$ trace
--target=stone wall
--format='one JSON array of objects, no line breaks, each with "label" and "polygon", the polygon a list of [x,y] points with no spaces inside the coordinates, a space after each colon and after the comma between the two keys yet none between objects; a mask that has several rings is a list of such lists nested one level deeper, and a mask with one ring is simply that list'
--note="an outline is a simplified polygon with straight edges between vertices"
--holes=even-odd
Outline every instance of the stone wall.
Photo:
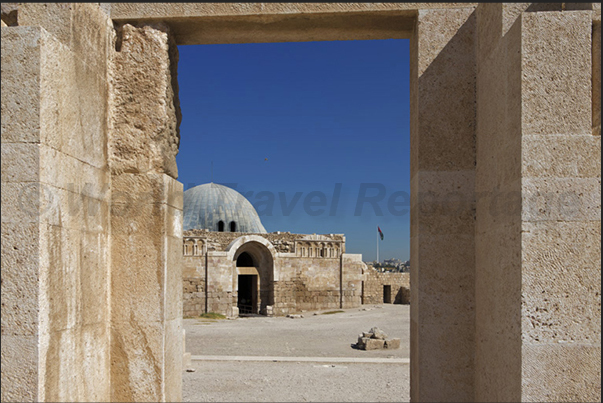
[{"label": "stone wall", "polygon": [[[311,234],[295,234],[288,232],[272,232],[274,233],[254,234],[261,236],[271,242],[277,251],[283,253],[296,253],[295,245],[303,240],[317,240],[334,241],[333,245],[343,244],[343,252],[345,252],[345,236],[342,234],[327,234],[323,235]],[[187,239],[193,240],[198,239],[202,240],[203,245],[206,245],[206,250],[226,250],[229,244],[236,239],[247,234],[238,232],[220,232],[204,230],[188,230],[183,232],[185,240],[185,245]],[[200,249],[199,253],[202,253]]]},{"label": "stone wall", "polygon": [[[271,286],[266,285],[271,281],[266,273],[260,276],[260,284],[265,291],[259,295],[261,305],[267,305],[261,300],[270,298],[270,292],[274,297],[273,313],[278,316],[305,310],[336,309],[343,307],[356,307],[360,305],[362,271],[365,266],[360,255],[340,254],[345,248],[344,235],[314,235],[283,233],[271,233],[269,234],[253,234],[268,240],[275,248],[289,251],[277,253],[274,262],[274,280]],[[193,230],[184,232],[183,301],[183,316],[197,316],[207,311],[221,313],[229,316],[233,315],[233,307],[237,306],[237,279],[235,262],[227,259],[226,254],[217,248],[226,249],[231,243],[246,234]],[[208,286],[205,285],[206,263],[207,268]],[[315,257],[303,256],[311,253]]]},{"label": "stone wall", "polygon": [[[231,317],[233,303],[236,307],[237,297],[233,276],[234,263],[227,260],[225,252],[217,252],[211,251],[207,255],[193,256],[184,256],[183,263],[183,317],[197,316],[206,312],[217,312]],[[206,264],[209,268],[207,272],[207,282],[210,286],[206,286]]]},{"label": "stone wall", "polygon": [[327,259],[303,257],[291,257],[289,258],[279,258],[277,263],[278,281],[275,285],[275,299],[274,312],[277,316],[304,310],[333,309],[339,308],[339,259]]},{"label": "stone wall", "polygon": [[205,278],[183,278],[183,318],[198,316],[206,311],[205,304]]},{"label": "stone wall", "polygon": [[183,256],[183,263],[182,271],[183,283],[183,317],[187,317],[198,316],[202,313],[206,312],[205,261],[205,256]]},{"label": "stone wall", "polygon": [[210,252],[208,255],[208,269],[206,289],[208,302],[208,312],[222,313],[228,316],[232,316],[232,307],[237,305],[237,294],[234,285],[233,271],[234,267],[234,262],[228,260],[225,252]]},{"label": "stone wall", "polygon": [[410,304],[410,273],[396,273],[380,272],[369,265],[363,273],[362,300],[362,304],[380,304],[384,303],[384,286],[390,286],[391,292],[391,303],[400,304]]}]

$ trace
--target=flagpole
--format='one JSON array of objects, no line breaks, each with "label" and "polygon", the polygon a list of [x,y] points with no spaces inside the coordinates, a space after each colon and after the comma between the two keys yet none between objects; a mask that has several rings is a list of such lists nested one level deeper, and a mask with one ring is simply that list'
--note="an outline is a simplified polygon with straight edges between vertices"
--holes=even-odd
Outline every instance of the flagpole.
[{"label": "flagpole", "polygon": [[377,233],[377,265],[379,262],[379,239],[380,235],[378,231]]}]

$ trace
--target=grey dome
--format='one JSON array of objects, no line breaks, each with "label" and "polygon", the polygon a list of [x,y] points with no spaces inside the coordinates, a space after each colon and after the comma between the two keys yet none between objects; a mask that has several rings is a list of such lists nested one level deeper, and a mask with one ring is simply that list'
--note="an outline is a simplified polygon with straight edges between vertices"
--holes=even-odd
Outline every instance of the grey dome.
[{"label": "grey dome", "polygon": [[256,233],[267,233],[253,205],[242,195],[233,189],[214,183],[207,183],[191,188],[184,192],[183,199],[183,230],[200,229],[206,229],[212,231],[219,231],[219,222],[223,222],[223,231],[231,231],[230,223],[235,222],[235,232]]}]

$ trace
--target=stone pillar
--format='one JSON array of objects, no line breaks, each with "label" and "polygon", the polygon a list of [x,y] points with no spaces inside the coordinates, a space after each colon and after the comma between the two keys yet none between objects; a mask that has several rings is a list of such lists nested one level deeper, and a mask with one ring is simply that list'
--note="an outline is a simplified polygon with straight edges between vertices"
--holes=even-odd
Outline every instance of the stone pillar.
[{"label": "stone pillar", "polygon": [[591,11],[541,11],[527,4],[483,4],[478,7],[477,155],[476,322],[476,401],[598,401],[600,396],[600,137],[593,133],[591,87],[592,78]]},{"label": "stone pillar", "polygon": [[475,251],[474,246],[475,114],[475,20],[473,7],[452,10],[419,10],[411,42],[411,229],[411,401],[469,401],[473,399],[473,364],[475,323],[474,310]]},{"label": "stone pillar", "polygon": [[106,61],[109,42],[110,18],[95,4],[54,4],[18,3],[18,26],[2,27],[2,401],[110,401],[109,308],[109,215],[110,180],[106,153],[107,131],[106,124],[107,104]]},{"label": "stone pillar", "polygon": [[600,243],[601,195],[601,149],[600,136],[594,136],[592,126],[592,11],[565,11],[561,12],[524,12],[521,16],[521,171],[522,208],[521,215],[521,359],[521,401],[597,401],[601,399],[601,250]]},{"label": "stone pillar", "polygon": [[178,151],[180,114],[177,96],[176,73],[177,49],[166,26],[160,24],[135,27],[128,25],[119,28],[115,52],[111,65],[112,89],[109,152],[113,189],[111,214],[112,236],[111,271],[112,325],[111,354],[111,401],[181,401],[182,395],[182,245],[182,184],[176,181],[177,173],[175,157]]},{"label": "stone pillar", "polygon": [[530,4],[492,4],[479,4],[477,11],[477,123],[476,140],[477,152],[476,175],[476,314],[475,401],[521,401],[521,321],[520,317],[521,297],[521,95],[521,31],[516,19]]}]

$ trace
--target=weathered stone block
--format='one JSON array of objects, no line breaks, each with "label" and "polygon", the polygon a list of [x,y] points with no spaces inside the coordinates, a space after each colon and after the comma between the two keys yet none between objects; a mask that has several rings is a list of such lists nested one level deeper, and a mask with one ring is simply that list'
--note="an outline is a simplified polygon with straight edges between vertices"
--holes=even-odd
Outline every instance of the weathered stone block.
[{"label": "weathered stone block", "polygon": [[24,26],[29,26],[42,27],[66,46],[70,46],[72,33],[71,30],[73,3],[24,3],[19,5],[18,14],[18,24]]},{"label": "weathered stone block", "polygon": [[[40,248],[42,252],[40,256],[40,317],[44,319],[44,326],[50,334],[70,329],[80,328],[79,324],[83,321],[81,317],[81,286],[80,277],[82,273],[82,250],[79,246],[82,241],[82,231],[47,224],[40,227]],[[106,279],[95,286],[106,287]],[[78,245],[78,247],[70,247],[66,245]]]},{"label": "weathered stone block", "polygon": [[113,27],[112,22],[108,15],[102,10],[98,3],[74,3],[71,29],[72,31],[72,38],[71,47],[74,53],[78,54],[84,62],[88,66],[102,77],[106,76],[107,65],[106,61],[97,55],[107,55],[111,49],[111,43]]},{"label": "weathered stone block", "polygon": [[591,78],[592,66],[591,58],[592,46],[592,16],[590,11],[573,11],[571,12],[530,12],[522,14],[521,20],[522,28],[522,118],[523,134],[592,134],[591,90],[592,86]]},{"label": "weathered stone block", "polygon": [[107,84],[104,77],[97,72],[93,71],[64,44],[47,34],[43,36],[44,45],[40,60],[42,72],[40,88],[41,98],[40,111],[41,141],[55,149],[101,169],[106,168],[107,123],[105,118],[107,109]]},{"label": "weathered stone block", "polygon": [[[105,233],[96,233],[82,232],[80,240],[80,254],[81,258],[80,269],[80,288],[78,303],[81,310],[82,324],[86,325],[93,324],[107,324],[110,318],[109,314],[110,310],[107,302],[109,299],[109,285],[107,280],[110,276],[109,269],[109,236]],[[102,335],[108,338],[108,333]]]},{"label": "weathered stone block", "polygon": [[395,338],[391,339],[386,339],[385,342],[384,348],[389,349],[398,349],[400,346],[400,338]]},{"label": "weathered stone block", "polygon": [[90,197],[94,197],[100,199],[108,199],[107,195],[109,188],[110,176],[106,167],[98,168],[91,165],[77,158],[49,146],[45,145],[40,145],[40,165],[39,169],[40,181],[46,184],[50,185],[73,192],[83,193]]},{"label": "weathered stone block", "polygon": [[[416,75],[419,81],[419,93],[415,95],[417,100],[416,109],[417,117],[415,133],[412,137],[420,134],[420,140],[411,142],[411,146],[420,146],[416,152],[411,152],[411,158],[416,158],[419,165],[413,165],[423,171],[448,171],[473,170],[475,165],[475,143],[474,139],[475,121],[474,111],[475,99],[475,80],[474,41],[475,19],[473,6],[464,9],[452,10],[420,10],[419,15],[419,23],[415,38],[419,52],[417,59]],[[435,89],[445,87],[445,91]]]},{"label": "weathered stone block", "polygon": [[579,401],[588,402],[601,400],[601,344],[594,345],[546,343],[538,345],[527,343],[522,346],[522,401],[543,402]]},{"label": "weathered stone block", "polygon": [[[111,401],[162,401],[162,369],[164,365],[164,340],[165,328],[161,322],[155,322],[139,316],[140,319],[128,316],[128,320],[113,320],[111,326],[111,358],[112,362],[111,371]],[[181,349],[177,349],[180,354]]]},{"label": "weathered stone block", "polygon": [[1,70],[3,78],[1,85],[1,134],[2,142],[40,142],[40,82],[41,76],[40,67],[42,31],[40,27],[31,27],[21,26],[2,29],[1,48]]},{"label": "weathered stone block", "polygon": [[[475,263],[474,240],[474,235],[442,235],[440,236],[426,236],[421,238],[422,248],[418,255],[424,267],[428,267],[432,270],[423,270],[420,275],[420,282],[417,286],[419,294],[422,298],[421,303],[421,319],[424,324],[434,324],[441,323],[444,318],[454,317],[456,323],[473,323],[474,296],[472,292],[459,293],[459,289],[468,290],[474,290],[474,273],[472,269]],[[456,248],[449,248],[454,244]]]},{"label": "weathered stone block", "polygon": [[601,268],[600,220],[589,222],[540,222],[523,224],[522,262],[523,266],[522,279],[522,327],[523,339],[533,343],[570,343],[574,342],[589,343],[597,343],[600,338],[601,318],[600,296],[601,292]]},{"label": "weathered stone block", "polygon": [[[103,401],[108,396],[110,396],[110,366],[111,366],[109,337],[110,328],[107,322],[82,327],[80,335],[80,339],[75,342],[81,346],[81,356],[77,356],[77,360],[82,359],[82,366],[75,365],[76,371],[81,372],[79,377],[81,387],[78,400],[84,400],[89,397],[96,401]],[[100,309],[106,308],[106,304],[103,305]]]},{"label": "weathered stone block", "polygon": [[38,337],[33,335],[31,336],[19,336],[7,335],[3,333],[1,336],[1,364],[2,368],[1,375],[2,386],[1,391],[1,401],[39,401],[38,392],[38,378],[39,374],[38,361]]},{"label": "weathered stone block", "polygon": [[40,165],[39,144],[33,143],[14,143],[2,142],[1,147],[1,177],[2,182],[35,182],[39,181]]},{"label": "weathered stone block", "polygon": [[600,178],[527,178],[522,180],[523,195],[522,216],[522,221],[588,221],[592,220],[596,221],[601,219],[601,182]]},{"label": "weathered stone block", "polygon": [[[413,337],[417,337],[422,341],[416,358],[421,357],[417,364],[420,375],[424,370],[430,373],[430,377],[418,379],[422,398],[426,401],[438,401],[440,395],[444,390],[448,392],[447,397],[451,401],[463,401],[466,393],[473,390],[474,378],[466,376],[465,369],[474,367],[473,344],[467,340],[473,341],[475,333],[473,329],[462,323],[456,324],[448,323],[421,324],[411,325],[411,332],[416,331]],[[451,351],[455,351],[457,353],[452,356]]]},{"label": "weathered stone block", "polygon": [[[145,235],[138,235],[118,234],[114,230],[112,240],[112,266],[121,268],[112,272],[112,295],[117,297],[113,298],[112,315],[114,321],[124,321],[136,319],[142,321],[161,321],[164,316],[164,305],[165,279],[164,275],[166,262],[160,239],[150,239]],[[139,253],[142,249],[145,253]]]},{"label": "weathered stone block", "polygon": [[368,338],[364,338],[364,349],[366,350],[370,350],[383,349],[385,344],[385,340],[380,339]]},{"label": "weathered stone block", "polygon": [[[145,173],[149,172],[164,173],[176,178],[177,172],[175,157],[178,152],[180,111],[172,84],[176,84],[174,67],[177,60],[177,48],[169,34],[169,28],[165,25],[135,27],[127,24],[120,28],[119,37],[120,51],[115,54],[113,82],[115,109],[113,115],[113,135],[109,142],[111,169],[114,174],[128,172]],[[140,63],[139,60],[153,60],[155,63]]]},{"label": "weathered stone block", "polygon": [[592,136],[590,133],[586,135],[576,135],[522,136],[522,156],[523,164],[522,171],[523,177],[557,177],[592,178],[601,176],[601,136]]},{"label": "weathered stone block", "polygon": [[421,184],[419,193],[412,204],[412,209],[419,209],[421,217],[418,224],[421,235],[464,234],[473,233],[475,202],[475,171],[455,171],[453,172],[420,172],[415,180],[419,180]]},{"label": "weathered stone block", "polygon": [[1,294],[2,307],[1,316],[2,335],[27,336],[37,335],[39,322],[38,312],[39,276],[39,262],[38,249],[40,245],[39,238],[39,227],[37,223],[13,223],[1,222],[1,233],[2,258],[0,262],[2,271]]}]

